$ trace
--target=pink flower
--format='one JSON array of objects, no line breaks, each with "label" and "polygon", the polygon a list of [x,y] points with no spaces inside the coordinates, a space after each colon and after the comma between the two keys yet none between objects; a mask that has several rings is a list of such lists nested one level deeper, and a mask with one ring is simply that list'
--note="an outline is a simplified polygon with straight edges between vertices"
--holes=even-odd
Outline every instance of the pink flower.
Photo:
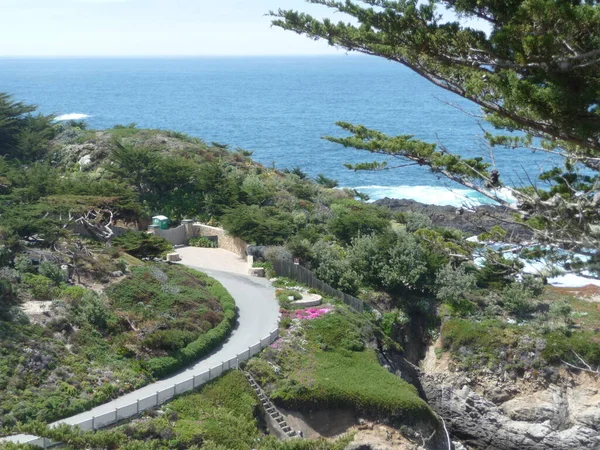
[{"label": "pink flower", "polygon": [[333,309],[330,308],[310,308],[303,310],[298,310],[295,312],[296,318],[303,320],[311,320],[316,319],[328,313]]}]

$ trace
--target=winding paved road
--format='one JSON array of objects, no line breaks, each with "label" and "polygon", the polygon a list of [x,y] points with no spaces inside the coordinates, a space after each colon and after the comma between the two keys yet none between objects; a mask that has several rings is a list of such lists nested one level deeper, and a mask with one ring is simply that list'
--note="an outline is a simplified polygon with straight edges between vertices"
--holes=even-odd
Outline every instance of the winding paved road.
[{"label": "winding paved road", "polygon": [[[112,401],[75,416],[54,423],[59,424],[76,424],[115,410],[122,407],[135,403],[137,399],[145,398],[157,392],[171,387],[175,384],[188,380],[194,375],[198,375],[236,356],[256,344],[278,326],[279,307],[274,295],[274,290],[266,279],[260,278],[252,278],[241,274],[222,272],[194,266],[184,262],[186,266],[202,271],[217,280],[227,289],[234,299],[239,311],[238,325],[227,340],[215,351],[194,365],[166,379],[151,384],[116,399]],[[5,438],[0,438],[0,441],[21,442],[30,441],[34,436],[16,435]]]}]

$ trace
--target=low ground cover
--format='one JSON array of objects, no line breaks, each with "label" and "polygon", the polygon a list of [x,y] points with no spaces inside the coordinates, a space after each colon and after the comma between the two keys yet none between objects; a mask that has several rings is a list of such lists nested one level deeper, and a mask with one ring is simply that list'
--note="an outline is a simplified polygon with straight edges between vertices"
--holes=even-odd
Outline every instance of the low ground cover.
[{"label": "low ground cover", "polygon": [[[74,414],[117,397],[171,372],[209,352],[229,334],[236,319],[235,302],[220,284],[205,275],[180,266],[152,264],[132,268],[131,274],[106,290],[106,296],[80,286],[54,285],[46,312],[31,321],[16,307],[0,318],[0,427],[11,427],[17,422],[27,422],[33,420],[50,421]],[[40,302],[29,302],[35,306]]]},{"label": "low ground cover", "polygon": [[248,369],[269,392],[273,400],[291,409],[313,409],[350,408],[363,415],[375,418],[387,417],[391,421],[408,423],[421,419],[435,419],[432,412],[424,401],[420,399],[415,388],[389,372],[379,364],[376,352],[372,345],[374,338],[373,329],[366,317],[353,312],[343,305],[318,308],[324,311],[312,318],[310,311],[297,317],[299,311],[293,312],[295,318],[284,322],[290,325],[281,332],[282,337],[260,355],[248,363]]},{"label": "low ground cover", "polygon": [[454,361],[459,369],[472,371],[489,370],[496,372],[506,371],[520,376],[529,371],[533,376],[554,373],[550,367],[568,363],[583,367],[581,359],[593,366],[600,366],[600,304],[589,298],[577,297],[559,289],[547,287],[537,299],[528,299],[532,304],[531,313],[525,318],[518,321],[498,316],[492,319],[451,317],[445,320],[441,328],[442,348],[452,354]]}]

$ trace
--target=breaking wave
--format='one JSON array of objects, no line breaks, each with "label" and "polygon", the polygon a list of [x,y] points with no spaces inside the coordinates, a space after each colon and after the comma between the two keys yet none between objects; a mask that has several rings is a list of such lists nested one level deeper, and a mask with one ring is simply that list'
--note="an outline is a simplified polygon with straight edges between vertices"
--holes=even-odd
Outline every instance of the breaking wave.
[{"label": "breaking wave", "polygon": [[[459,188],[455,189],[451,189],[446,187],[432,186],[384,186],[372,185],[370,186],[360,186],[353,188],[358,191],[369,195],[371,201],[375,201],[383,198],[410,199],[425,204],[429,204],[443,206],[475,206],[487,204],[495,204],[494,201],[472,190]],[[510,202],[516,201],[508,189],[502,189],[498,192],[500,197]]]},{"label": "breaking wave", "polygon": [[87,114],[75,113],[71,113],[69,114],[64,114],[59,116],[54,119],[57,121],[61,121],[80,120],[86,119],[90,117],[92,117],[91,116]]}]

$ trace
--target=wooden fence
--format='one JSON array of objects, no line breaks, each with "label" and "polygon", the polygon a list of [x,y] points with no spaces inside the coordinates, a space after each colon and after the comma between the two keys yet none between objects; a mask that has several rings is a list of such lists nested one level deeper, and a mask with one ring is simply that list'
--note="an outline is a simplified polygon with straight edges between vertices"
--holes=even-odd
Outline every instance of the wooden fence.
[{"label": "wooden fence", "polygon": [[337,298],[357,311],[362,313],[364,309],[364,304],[362,300],[333,288],[316,277],[313,272],[301,266],[289,261],[278,260],[273,263],[273,269],[278,276],[290,278],[333,297]]}]

